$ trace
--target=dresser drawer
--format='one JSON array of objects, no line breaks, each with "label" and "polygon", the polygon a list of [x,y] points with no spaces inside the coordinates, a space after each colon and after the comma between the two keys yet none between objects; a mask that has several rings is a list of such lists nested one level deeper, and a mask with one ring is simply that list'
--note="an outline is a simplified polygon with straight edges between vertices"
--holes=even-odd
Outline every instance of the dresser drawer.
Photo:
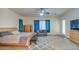
[{"label": "dresser drawer", "polygon": [[79,44],[79,31],[70,31],[70,40],[71,40]]}]

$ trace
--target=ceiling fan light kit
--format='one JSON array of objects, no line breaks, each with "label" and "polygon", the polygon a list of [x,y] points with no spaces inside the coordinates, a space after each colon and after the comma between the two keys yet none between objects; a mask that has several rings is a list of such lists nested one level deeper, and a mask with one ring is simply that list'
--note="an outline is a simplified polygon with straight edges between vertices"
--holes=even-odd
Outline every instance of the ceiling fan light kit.
[{"label": "ceiling fan light kit", "polygon": [[40,13],[40,16],[44,16],[44,14],[42,13]]},{"label": "ceiling fan light kit", "polygon": [[46,16],[50,14],[50,13],[45,11],[45,9],[41,8],[39,9],[41,9],[40,16]]}]

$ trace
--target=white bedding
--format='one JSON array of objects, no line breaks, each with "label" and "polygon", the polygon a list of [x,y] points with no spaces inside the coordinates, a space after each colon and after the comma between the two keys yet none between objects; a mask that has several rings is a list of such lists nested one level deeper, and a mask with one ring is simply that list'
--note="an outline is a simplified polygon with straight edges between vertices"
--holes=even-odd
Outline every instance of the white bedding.
[{"label": "white bedding", "polygon": [[33,37],[31,36],[36,35],[32,32],[26,32],[22,33],[13,35],[9,35],[2,37],[0,37],[0,43],[20,43],[20,37]]},{"label": "white bedding", "polygon": [[18,37],[15,35],[7,35],[9,36],[0,37],[0,43],[19,43],[19,37]]},{"label": "white bedding", "polygon": [[16,34],[16,36],[21,37],[28,37],[33,36],[34,33],[32,32],[23,32],[19,34]]}]

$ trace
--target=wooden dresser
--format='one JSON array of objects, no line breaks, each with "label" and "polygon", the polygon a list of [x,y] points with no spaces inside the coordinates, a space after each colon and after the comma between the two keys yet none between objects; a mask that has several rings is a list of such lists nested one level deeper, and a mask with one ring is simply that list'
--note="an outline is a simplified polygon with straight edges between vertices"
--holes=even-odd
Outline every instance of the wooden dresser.
[{"label": "wooden dresser", "polygon": [[71,30],[70,33],[70,40],[71,40],[76,43],[79,44],[79,31],[77,30]]},{"label": "wooden dresser", "polygon": [[24,32],[32,32],[32,25],[24,25]]}]

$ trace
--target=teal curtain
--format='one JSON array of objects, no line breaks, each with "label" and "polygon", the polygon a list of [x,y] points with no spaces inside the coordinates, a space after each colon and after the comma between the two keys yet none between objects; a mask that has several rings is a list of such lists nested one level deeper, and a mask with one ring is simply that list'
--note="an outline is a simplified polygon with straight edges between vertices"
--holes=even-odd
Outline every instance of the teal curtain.
[{"label": "teal curtain", "polygon": [[46,20],[45,24],[46,22],[45,26],[46,24],[46,27],[47,32],[50,32],[50,20]]},{"label": "teal curtain", "polygon": [[36,33],[39,29],[39,20],[34,20],[34,30]]},{"label": "teal curtain", "polygon": [[21,19],[19,19],[19,32],[23,32],[23,20]]},{"label": "teal curtain", "polygon": [[[36,32],[40,30],[40,20],[34,20],[34,31]],[[45,28],[47,29],[44,29],[48,32],[50,32],[50,20],[45,20]],[[44,25],[44,24],[43,23],[43,25]]]}]

